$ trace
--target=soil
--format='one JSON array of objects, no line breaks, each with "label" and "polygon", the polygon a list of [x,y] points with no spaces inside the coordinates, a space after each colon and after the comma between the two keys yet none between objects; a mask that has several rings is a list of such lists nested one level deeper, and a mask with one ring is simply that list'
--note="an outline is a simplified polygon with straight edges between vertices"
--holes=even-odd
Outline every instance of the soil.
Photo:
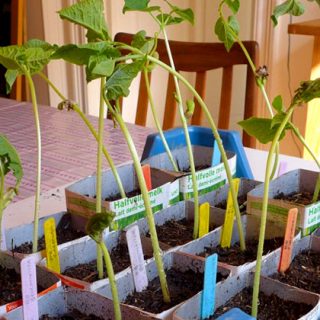
[{"label": "soil", "polygon": [[[207,165],[208,164],[204,165],[201,165],[195,166],[195,171],[200,171],[211,167],[211,165]],[[178,169],[180,172],[189,173],[191,172],[191,168],[189,167],[184,169],[180,169],[179,165],[177,162],[178,168]]]},{"label": "soil", "polygon": [[[240,213],[246,213],[247,203],[247,199],[246,194],[242,195],[237,197],[240,211]],[[225,200],[215,205],[215,207],[220,208],[225,210],[227,206],[227,200]]]},{"label": "soil", "polygon": [[[124,303],[138,307],[146,311],[154,313],[159,313],[172,307],[193,296],[203,289],[203,273],[196,273],[190,270],[183,272],[174,269],[166,270],[166,275],[170,292],[171,303],[164,303],[161,289],[160,288],[160,282],[158,277],[149,282],[148,288],[141,292],[135,292],[127,297]],[[220,273],[219,272],[217,275],[217,283],[225,278]]]},{"label": "soil", "polygon": [[[278,193],[274,198],[275,199],[284,200],[295,203],[303,205],[308,205],[312,203],[313,194],[309,192],[302,192],[300,193],[294,192],[286,195],[282,192]],[[320,199],[320,195],[318,199],[319,201]]]},{"label": "soil", "polygon": [[[21,286],[21,276],[13,269],[8,269],[4,267],[0,266],[0,305],[4,305],[10,302],[16,301],[21,299],[22,297]],[[38,292],[40,292],[44,290],[45,289],[39,286],[38,287]]]},{"label": "soil", "polygon": [[[122,197],[119,192],[118,194],[110,195],[109,197],[105,198],[105,201],[109,201],[109,202],[118,200],[122,199]],[[139,188],[132,191],[128,192],[126,192],[126,197],[129,198],[136,196],[141,194],[141,190]]]},{"label": "soil", "polygon": [[291,264],[289,269],[284,273],[278,273],[272,276],[276,279],[280,281],[305,290],[317,293],[317,295],[320,291],[320,253],[312,250],[306,250],[301,253],[295,257]]},{"label": "soil", "polygon": [[[58,245],[77,239],[82,237],[86,235],[84,232],[77,230],[73,229],[71,225],[71,215],[69,214],[65,214],[61,219],[59,223],[56,228],[57,240]],[[26,242],[19,246],[14,247],[13,251],[25,254],[31,254],[32,252],[32,242]],[[38,244],[38,251],[45,249],[45,240],[44,236],[39,239]]]},{"label": "soil", "polygon": [[[205,257],[210,255],[214,253],[217,253],[219,257],[218,258],[219,262],[227,263],[231,265],[238,266],[256,260],[258,241],[259,240],[253,239],[246,241],[246,251],[242,252],[240,249],[240,244],[238,243],[229,248],[221,248],[220,246],[214,247],[206,247],[205,252],[198,254]],[[283,238],[281,237],[270,239],[266,239],[264,243],[264,249],[263,253],[264,255],[282,246],[283,242]]]},{"label": "soil", "polygon": [[102,318],[96,316],[91,314],[92,315],[85,315],[80,312],[77,310],[73,310],[73,311],[66,314],[62,316],[54,317],[48,316],[50,315],[45,315],[41,316],[39,320],[102,320]]},{"label": "soil", "polygon": [[[64,275],[91,283],[95,281],[99,280],[97,272],[97,266],[96,259],[90,262],[85,264],[80,264],[76,266],[66,269],[63,273]],[[131,265],[130,260],[128,249],[127,245],[122,243],[113,248],[110,254],[111,260],[113,264],[114,272],[115,274],[125,269]],[[107,278],[106,270],[104,270],[104,278]],[[145,259],[151,258],[151,256],[146,256],[145,254]]]},{"label": "soil", "polygon": [[[310,305],[288,301],[283,300],[277,296],[273,294],[269,296],[265,295],[264,293],[260,292],[259,297],[258,320],[269,320],[273,319],[280,320],[294,320],[298,319],[302,316],[309,312],[313,307]],[[227,311],[232,308],[239,308],[243,311],[250,315],[251,314],[252,294],[252,289],[246,288],[229,301],[225,305],[221,307],[216,310],[214,316],[210,317],[209,320],[216,319]]]}]

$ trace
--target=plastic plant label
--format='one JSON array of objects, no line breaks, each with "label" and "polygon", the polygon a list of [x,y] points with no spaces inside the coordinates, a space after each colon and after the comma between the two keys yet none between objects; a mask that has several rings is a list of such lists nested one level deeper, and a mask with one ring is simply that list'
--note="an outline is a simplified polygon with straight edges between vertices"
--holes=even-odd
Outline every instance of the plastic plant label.
[{"label": "plastic plant label", "polygon": [[278,175],[277,175],[278,177],[287,172],[288,163],[285,161],[280,161],[279,167],[278,170]]},{"label": "plastic plant label", "polygon": [[281,272],[285,272],[289,267],[291,262],[291,258],[293,246],[293,241],[295,234],[296,225],[298,213],[298,209],[297,208],[293,208],[289,210],[288,216],[285,233],[284,242],[281,251],[279,267],[278,271]]},{"label": "plastic plant label", "polygon": [[216,281],[217,271],[218,255],[214,254],[206,258],[205,262],[204,281],[204,286],[201,299],[201,320],[208,318],[213,315],[214,311],[215,303],[215,293]]},{"label": "plastic plant label", "polygon": [[133,225],[127,229],[126,234],[128,248],[133,275],[135,287],[137,292],[143,291],[148,285],[148,280],[146,271],[145,266],[145,262],[142,247],[139,229],[137,225]]},{"label": "plastic plant label", "polygon": [[221,155],[220,150],[219,150],[217,141],[215,139],[214,144],[212,158],[212,167],[218,165],[220,163],[221,159]]},{"label": "plastic plant label", "polygon": [[142,166],[142,169],[143,173],[147,188],[148,191],[152,190],[151,172],[150,166],[149,164],[146,164]]},{"label": "plastic plant label", "polygon": [[237,308],[232,308],[225,313],[216,319],[219,320],[255,320],[255,318],[242,311],[241,309]]},{"label": "plastic plant label", "polygon": [[209,220],[210,206],[208,202],[207,202],[200,205],[199,216],[199,238],[205,235],[209,232]]},{"label": "plastic plant label", "polygon": [[[226,209],[225,218],[222,230],[221,240],[220,244],[222,248],[228,247],[229,248],[231,244],[234,220],[235,213],[233,200],[232,198],[230,189],[229,189],[227,201],[227,205]],[[235,189],[236,195],[237,197],[238,193],[240,184],[240,180],[239,178],[235,178],[234,180],[233,178],[233,184]]]},{"label": "plastic plant label", "polygon": [[38,320],[39,318],[38,309],[37,290],[36,267],[34,257],[27,257],[22,260],[20,265],[21,269],[22,294],[23,306],[23,320]]},{"label": "plastic plant label", "polygon": [[5,229],[3,221],[2,220],[1,231],[0,246],[0,250],[2,251],[6,251],[7,249],[6,242]]},{"label": "plastic plant label", "polygon": [[60,273],[60,265],[58,251],[55,222],[54,218],[48,218],[44,223],[45,245],[46,245],[47,267],[51,270],[55,272]]}]

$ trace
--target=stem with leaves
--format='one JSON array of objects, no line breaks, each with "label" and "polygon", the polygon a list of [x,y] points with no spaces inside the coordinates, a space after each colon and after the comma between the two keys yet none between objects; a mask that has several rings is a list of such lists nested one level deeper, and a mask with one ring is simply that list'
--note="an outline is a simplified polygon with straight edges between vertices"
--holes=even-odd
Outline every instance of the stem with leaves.
[{"label": "stem with leaves", "polygon": [[[76,112],[84,122],[86,126],[87,126],[91,133],[97,141],[98,143],[98,134],[91,123],[88,119],[86,115],[85,115],[77,104],[67,99],[53,83],[46,77],[44,73],[43,74],[42,72],[38,74],[43,78],[45,82],[49,84],[49,85],[60,98],[61,98],[62,102],[60,106],[62,110],[66,104],[68,110],[72,110]],[[109,165],[119,189],[119,192],[121,196],[121,198],[125,198],[126,196],[122,182],[112,158],[108,152],[105,146],[103,144],[102,151]]]},{"label": "stem with leaves", "polygon": [[170,301],[170,296],[165,272],[161,255],[161,250],[159,246],[158,238],[155,225],[154,218],[151,206],[150,199],[143,173],[140,162],[138,154],[131,136],[125,123],[121,115],[118,110],[111,105],[108,99],[104,97],[109,110],[114,120],[118,123],[127,143],[132,158],[141,192],[144,203],[146,214],[152,245],[155,261],[157,268],[164,302],[169,303]]}]

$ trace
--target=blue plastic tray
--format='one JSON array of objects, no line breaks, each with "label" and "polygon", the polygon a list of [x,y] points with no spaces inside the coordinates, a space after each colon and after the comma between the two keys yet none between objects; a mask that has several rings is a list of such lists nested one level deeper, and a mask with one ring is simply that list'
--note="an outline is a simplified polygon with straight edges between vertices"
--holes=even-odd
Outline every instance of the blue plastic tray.
[{"label": "blue plastic tray", "polygon": [[[228,130],[218,130],[225,149],[236,153],[237,157],[236,176],[251,179],[253,179],[253,175],[243,147],[239,132]],[[192,145],[197,145],[201,146],[212,147],[215,139],[210,128],[198,126],[189,126],[188,128]],[[143,161],[149,157],[165,152],[164,146],[158,133],[148,135],[142,156],[141,161]],[[164,132],[168,144],[170,149],[180,148],[186,145],[185,134],[184,136],[183,128],[178,127]]]},{"label": "blue plastic tray", "polygon": [[219,320],[255,320],[255,318],[243,312],[241,309],[237,308],[233,308],[216,319]]}]

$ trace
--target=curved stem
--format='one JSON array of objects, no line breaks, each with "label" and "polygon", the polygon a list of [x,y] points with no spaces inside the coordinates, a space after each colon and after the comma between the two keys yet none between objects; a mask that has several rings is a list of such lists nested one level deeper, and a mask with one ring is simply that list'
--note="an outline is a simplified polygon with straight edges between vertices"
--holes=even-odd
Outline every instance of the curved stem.
[{"label": "curved stem", "polygon": [[262,207],[261,219],[260,226],[259,241],[257,254],[255,275],[254,276],[253,294],[252,301],[252,316],[257,318],[258,306],[258,299],[260,283],[261,268],[265,233],[267,216],[268,202],[269,188],[271,167],[272,163],[272,158],[274,153],[281,134],[290,119],[292,114],[294,110],[294,106],[291,106],[288,111],[285,117],[279,127],[275,135],[270,148],[268,155],[265,174],[264,185],[264,191]]},{"label": "curved stem", "polygon": [[[126,196],[120,177],[117,171],[114,163],[110,155],[104,145],[103,147],[103,153],[113,173],[115,180],[117,184],[122,198],[125,198]],[[81,110],[77,104],[73,102],[72,106],[72,109],[79,115],[97,141],[98,141],[98,135],[94,128],[86,116]],[[39,74],[50,86],[63,101],[67,100],[67,99],[57,88],[43,73],[39,73]]]},{"label": "curved stem", "polygon": [[121,320],[121,312],[119,299],[118,294],[117,286],[116,284],[114,272],[111,260],[110,255],[107,248],[104,243],[102,241],[98,243],[99,248],[100,247],[103,254],[104,259],[108,277],[111,289],[112,297],[114,308],[114,319],[117,320]]},{"label": "curved stem", "polygon": [[143,73],[146,85],[147,93],[149,98],[150,104],[151,109],[154,121],[158,131],[168,157],[173,167],[174,171],[178,172],[179,171],[176,163],[171,152],[165,137],[163,131],[156,113],[154,102],[151,91],[150,86],[148,75],[146,68],[144,68]]},{"label": "curved stem", "polygon": [[177,72],[164,63],[153,57],[147,55],[147,59],[153,62],[174,75],[190,90],[198,102],[200,106],[203,110],[208,120],[210,127],[217,142],[217,144],[221,154],[221,158],[225,168],[228,181],[235,209],[235,214],[236,216],[239,235],[239,238],[241,250],[245,250],[245,243],[244,236],[241,219],[241,215],[239,209],[237,198],[232,178],[232,174],[229,165],[226,153],[223,146],[222,141],[218,132],[217,128],[211,115],[206,105],[200,96],[190,83],[182,76]]},{"label": "curved stem", "polygon": [[[98,137],[97,160],[96,184],[96,213],[101,213],[102,205],[102,154],[103,144],[104,122],[104,104],[103,93],[104,77],[102,77],[100,81],[100,93],[99,114]],[[99,280],[103,278],[103,259],[101,247],[97,244],[97,268]]]},{"label": "curved stem", "polygon": [[[194,239],[198,238],[199,230],[199,198],[197,181],[193,153],[192,146],[188,129],[188,125],[184,113],[182,102],[182,97],[177,77],[173,73],[173,75],[178,102],[178,107],[180,118],[183,128],[185,136],[186,141],[186,145],[188,154],[192,179],[193,192],[194,200],[194,220],[193,237]],[[168,55],[171,67],[173,71],[176,71],[168,39],[165,28],[161,27],[164,36],[166,48]]]},{"label": "curved stem", "polygon": [[140,188],[145,207],[146,215],[147,220],[149,228],[154,255],[155,261],[157,268],[164,302],[170,303],[170,296],[163,264],[161,254],[161,249],[160,249],[151,205],[149,195],[143,174],[138,154],[133,141],[125,123],[122,118],[121,114],[115,112],[107,99],[105,101],[114,118],[118,123],[120,128],[124,135],[132,157]]},{"label": "curved stem", "polygon": [[33,108],[34,117],[36,130],[37,150],[37,165],[36,188],[35,198],[34,219],[34,230],[33,237],[32,252],[34,253],[38,251],[38,230],[39,210],[40,202],[41,180],[41,156],[42,152],[41,137],[40,123],[38,109],[36,94],[34,84],[29,71],[25,70],[25,75],[29,85],[31,96]]}]

